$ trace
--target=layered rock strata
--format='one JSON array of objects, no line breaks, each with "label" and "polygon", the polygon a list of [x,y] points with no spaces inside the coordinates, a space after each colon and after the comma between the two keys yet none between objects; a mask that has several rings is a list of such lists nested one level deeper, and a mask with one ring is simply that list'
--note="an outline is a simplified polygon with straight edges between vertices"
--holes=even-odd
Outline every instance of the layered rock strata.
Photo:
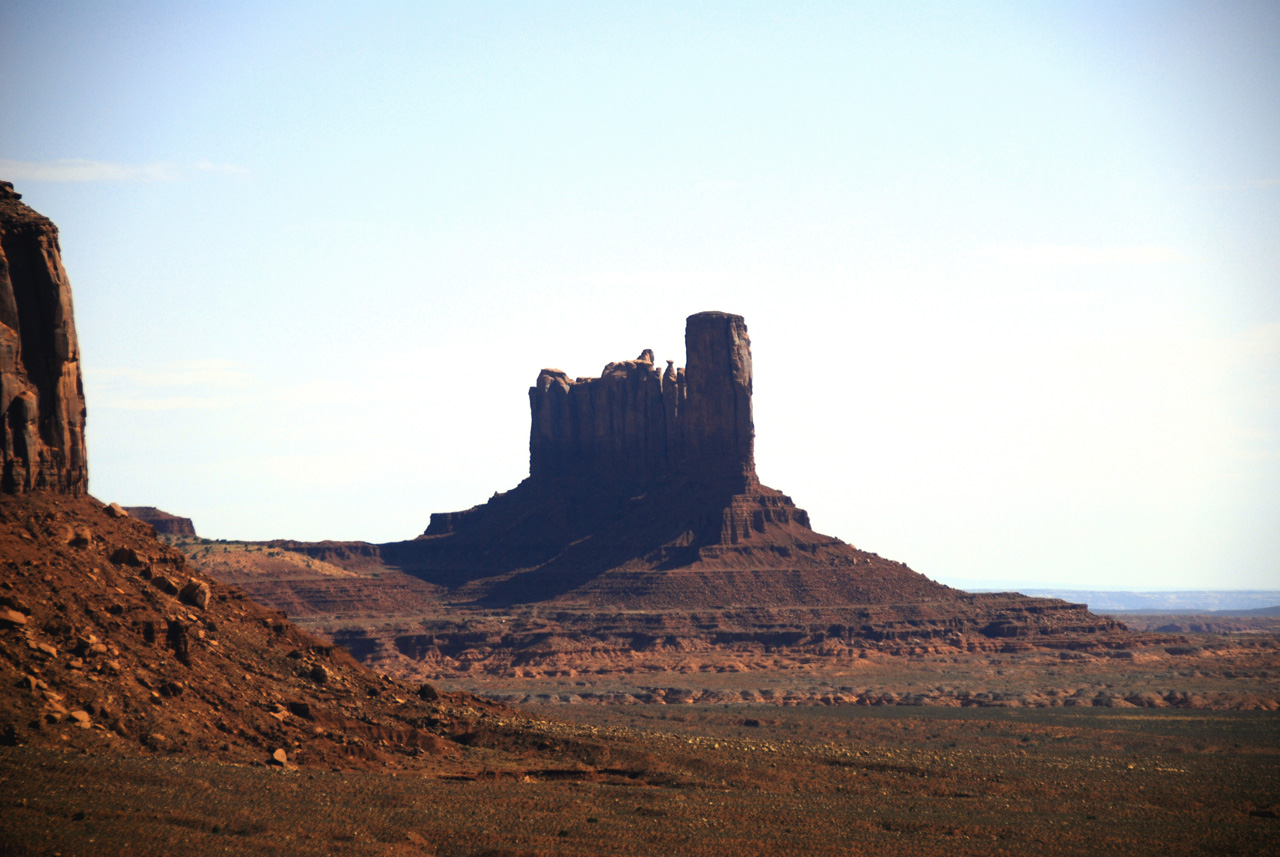
[{"label": "layered rock strata", "polygon": [[86,415],[70,286],[61,260],[57,229],[51,221],[24,205],[10,182],[0,182],[0,455],[0,492],[14,494],[38,490],[74,495],[86,494],[88,481],[84,431]]}]

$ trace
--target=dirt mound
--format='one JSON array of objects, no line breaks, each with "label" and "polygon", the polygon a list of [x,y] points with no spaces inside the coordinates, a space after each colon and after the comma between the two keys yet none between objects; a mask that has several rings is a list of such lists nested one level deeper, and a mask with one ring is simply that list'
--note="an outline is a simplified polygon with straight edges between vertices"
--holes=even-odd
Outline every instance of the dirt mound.
[{"label": "dirt mound", "polygon": [[253,603],[239,591],[193,570],[181,553],[155,540],[151,526],[93,499],[33,493],[0,497],[0,659],[0,739],[7,743],[123,749],[286,765],[403,765],[418,757],[457,753],[457,745],[447,737],[472,731],[475,718],[503,710],[475,698],[406,686],[368,671],[343,650],[300,631],[279,613]]}]

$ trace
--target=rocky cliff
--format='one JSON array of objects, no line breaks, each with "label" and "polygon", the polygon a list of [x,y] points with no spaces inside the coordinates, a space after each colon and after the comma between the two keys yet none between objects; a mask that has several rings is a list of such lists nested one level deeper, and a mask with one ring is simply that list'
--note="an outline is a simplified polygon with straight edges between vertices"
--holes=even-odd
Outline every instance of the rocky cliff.
[{"label": "rocky cliff", "polygon": [[57,227],[23,203],[10,182],[0,182],[0,421],[0,452],[4,456],[0,476],[0,492],[13,494],[41,490],[73,495],[85,494],[88,482],[84,430],[86,413],[81,378],[79,349],[74,324],[70,284],[61,261]]}]

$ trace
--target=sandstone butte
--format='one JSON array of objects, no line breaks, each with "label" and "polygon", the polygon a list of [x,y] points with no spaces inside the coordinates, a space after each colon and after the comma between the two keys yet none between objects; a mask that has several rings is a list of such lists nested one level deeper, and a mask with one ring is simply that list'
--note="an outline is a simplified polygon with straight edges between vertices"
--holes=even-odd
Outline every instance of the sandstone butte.
[{"label": "sandstone butte", "polygon": [[[1013,594],[970,594],[937,583],[903,565],[811,530],[808,514],[783,493],[760,483],[755,469],[751,342],[742,316],[705,311],[687,318],[685,368],[656,368],[652,352],[606,365],[600,377],[572,378],[558,369],[542,369],[530,391],[530,473],[518,486],[466,511],[433,514],[424,533],[411,540],[382,544],[277,542],[272,544],[350,569],[404,572],[430,584],[452,615],[393,641],[399,652],[427,657],[462,647],[482,652],[522,644],[548,630],[536,622],[524,627],[516,614],[533,606],[554,609],[561,630],[643,646],[654,634],[728,642],[818,635],[840,641],[915,640],[957,644],[963,638],[1060,639],[1122,631],[1116,621],[1091,614],[1083,605]],[[514,610],[501,635],[480,630],[485,609]],[[274,596],[259,578],[253,591],[264,599],[306,608],[307,595]],[[348,629],[338,637],[360,653],[391,644],[360,639]]]}]

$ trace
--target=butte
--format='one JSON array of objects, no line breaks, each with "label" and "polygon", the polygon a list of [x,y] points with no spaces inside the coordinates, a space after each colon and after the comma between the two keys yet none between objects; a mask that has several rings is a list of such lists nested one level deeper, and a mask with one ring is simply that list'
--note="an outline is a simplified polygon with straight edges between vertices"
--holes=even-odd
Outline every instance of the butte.
[{"label": "butte", "polygon": [[[471,646],[484,650],[521,645],[520,622],[506,625],[504,642],[489,635],[480,640],[467,617],[498,609],[514,617],[553,610],[560,626],[618,642],[655,633],[722,641],[773,640],[816,633],[850,642],[911,640],[962,645],[965,638],[1062,638],[1118,630],[1115,621],[1093,615],[1083,605],[1011,594],[970,594],[939,584],[905,566],[810,529],[809,516],[781,492],[760,483],[755,470],[751,342],[742,316],[704,311],[686,319],[686,368],[656,367],[649,349],[635,359],[607,364],[599,377],[572,378],[558,369],[542,369],[530,391],[530,475],[514,488],[466,511],[433,514],[424,533],[412,540],[382,544],[278,542],[274,544],[346,567],[400,571],[429,584],[452,614],[440,623],[424,622],[421,635],[399,636],[393,645],[403,654]],[[337,636],[354,650],[371,649],[370,642],[344,632]]]}]

